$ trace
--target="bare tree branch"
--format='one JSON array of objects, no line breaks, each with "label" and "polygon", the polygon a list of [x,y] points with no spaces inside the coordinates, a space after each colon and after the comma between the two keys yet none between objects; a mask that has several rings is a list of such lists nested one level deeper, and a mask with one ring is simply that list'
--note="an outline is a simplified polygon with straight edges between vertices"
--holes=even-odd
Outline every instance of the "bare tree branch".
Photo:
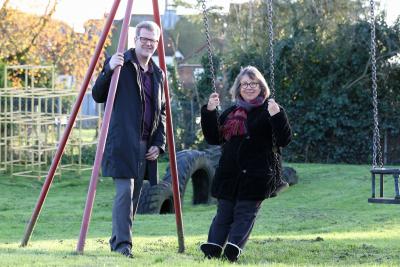
[{"label": "bare tree branch", "polygon": [[[368,70],[370,67],[371,63],[371,59],[370,58],[366,65],[362,74],[356,79],[344,85],[344,89],[348,89],[352,87],[354,85],[362,80],[367,77]],[[387,59],[398,54],[400,51],[393,51],[382,55],[376,59],[377,62],[384,59]]]},{"label": "bare tree branch", "polygon": [[[15,47],[15,53],[10,55],[4,59],[7,61],[10,61],[21,58],[25,55],[28,54],[33,45],[35,45],[36,40],[50,20],[56,9],[57,4],[57,0],[55,1],[49,11],[49,8],[51,5],[52,0],[49,0],[44,13],[40,18],[37,25],[33,26],[30,32],[33,32],[31,39],[26,46],[21,49],[20,47],[21,45],[17,40],[9,39],[10,43]],[[4,25],[0,23],[0,30],[7,36],[11,36],[8,31],[4,26]],[[1,14],[7,10],[6,4],[10,1],[8,0],[2,5]]]}]

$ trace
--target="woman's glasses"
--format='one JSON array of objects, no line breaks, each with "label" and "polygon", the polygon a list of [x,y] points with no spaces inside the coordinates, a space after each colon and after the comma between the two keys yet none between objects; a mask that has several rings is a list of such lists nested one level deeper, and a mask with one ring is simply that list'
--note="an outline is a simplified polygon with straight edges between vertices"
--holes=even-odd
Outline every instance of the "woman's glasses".
[{"label": "woman's glasses", "polygon": [[245,89],[250,88],[254,88],[260,83],[255,82],[251,82],[249,83],[245,82],[240,84],[241,88]]}]

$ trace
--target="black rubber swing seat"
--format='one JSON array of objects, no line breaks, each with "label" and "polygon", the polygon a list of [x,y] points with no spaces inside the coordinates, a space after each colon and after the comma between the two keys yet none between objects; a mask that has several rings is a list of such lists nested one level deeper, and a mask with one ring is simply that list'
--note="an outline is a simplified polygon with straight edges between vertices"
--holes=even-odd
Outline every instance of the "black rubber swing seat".
[{"label": "black rubber swing seat", "polygon": [[[369,203],[388,204],[400,204],[399,183],[399,181],[400,169],[390,168],[372,168],[371,171],[372,193],[372,197],[367,199]],[[384,175],[392,175],[394,179],[395,197],[393,198],[388,198],[383,196],[384,188]],[[376,179],[376,175],[379,175],[379,185],[380,183],[379,197],[377,197],[375,192],[376,184],[375,185]]]}]

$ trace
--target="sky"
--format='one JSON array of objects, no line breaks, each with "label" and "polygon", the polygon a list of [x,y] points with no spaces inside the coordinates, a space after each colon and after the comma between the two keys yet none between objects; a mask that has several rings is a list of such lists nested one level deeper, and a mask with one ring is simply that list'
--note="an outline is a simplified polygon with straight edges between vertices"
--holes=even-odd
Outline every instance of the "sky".
[{"label": "sky", "polygon": [[[56,11],[53,17],[67,23],[77,31],[83,31],[83,23],[89,19],[100,19],[104,14],[109,12],[113,4],[114,0],[57,0],[58,3]],[[48,0],[10,0],[10,5],[25,12],[40,14],[43,13],[48,2]],[[400,0],[375,0],[381,3],[381,7],[386,10],[388,23],[393,22],[396,17],[400,15]],[[148,0],[137,0],[133,2],[133,14],[152,14],[152,1]],[[206,3],[220,6],[227,10],[231,2],[237,3],[246,2],[246,0],[210,0]],[[115,19],[121,19],[124,15],[124,7],[126,6],[127,0],[121,0]],[[159,0],[159,4],[160,12],[163,13],[166,0]],[[189,11],[182,8],[177,9],[178,14],[186,14],[194,11]],[[0,0],[0,7],[4,2],[6,0]],[[196,0],[188,0],[192,2],[196,2]],[[368,3],[369,3],[369,0],[364,0]]]}]

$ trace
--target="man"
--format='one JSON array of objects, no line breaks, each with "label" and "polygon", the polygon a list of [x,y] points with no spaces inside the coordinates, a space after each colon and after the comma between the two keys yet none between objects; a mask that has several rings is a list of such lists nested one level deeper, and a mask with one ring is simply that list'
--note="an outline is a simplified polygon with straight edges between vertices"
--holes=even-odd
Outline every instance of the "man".
[{"label": "man", "polygon": [[121,66],[121,70],[102,163],[103,176],[109,176],[113,177],[116,192],[112,212],[112,235],[109,242],[112,251],[118,252],[128,257],[132,257],[132,238],[131,229],[139,198],[144,177],[148,178],[151,185],[157,184],[157,158],[165,149],[165,102],[163,86],[165,78],[161,69],[155,64],[151,58],[156,49],[160,35],[160,28],[152,21],[143,21],[136,26],[135,47],[123,53],[117,53],[105,61],[103,69],[92,89],[92,94],[95,101],[101,103],[106,102],[110,83],[113,71],[117,66]]}]

